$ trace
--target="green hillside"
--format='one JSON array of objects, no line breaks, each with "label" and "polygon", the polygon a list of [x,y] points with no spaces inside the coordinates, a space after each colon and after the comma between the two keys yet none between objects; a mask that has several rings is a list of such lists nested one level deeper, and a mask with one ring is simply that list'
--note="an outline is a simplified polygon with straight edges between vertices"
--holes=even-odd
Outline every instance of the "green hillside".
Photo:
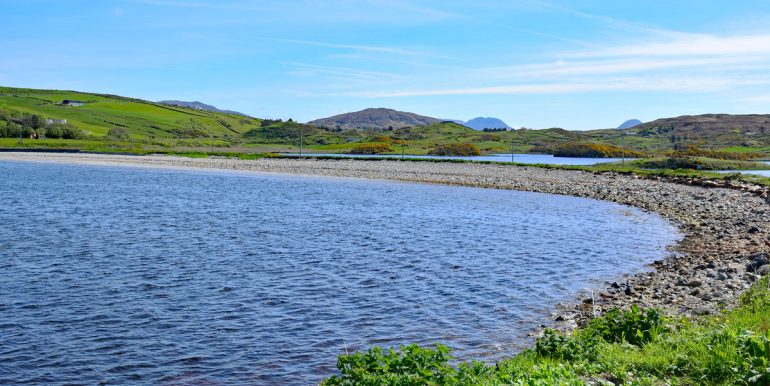
[{"label": "green hillside", "polygon": [[[68,124],[74,126],[87,137],[98,137],[105,136],[113,129],[119,129],[115,132],[126,131],[131,138],[140,139],[192,138],[207,138],[212,135],[217,138],[240,137],[242,133],[259,125],[261,120],[232,114],[218,113],[166,105],[135,99],[117,96],[69,91],[41,90],[0,87],[0,111],[39,115],[45,119],[66,119]],[[85,102],[82,106],[76,107],[62,105],[64,100],[71,100]]]},{"label": "green hillside", "polygon": [[[608,157],[619,145],[648,154],[664,154],[673,150],[693,147],[747,154],[748,159],[770,152],[770,116],[741,116],[719,115],[689,116],[659,120],[621,131],[612,129],[585,131],[569,131],[562,128],[478,131],[452,122],[439,122],[423,126],[367,129],[318,126],[289,121],[261,119],[226,113],[174,106],[119,96],[71,91],[41,90],[0,87],[0,147],[49,147],[115,151],[136,150],[150,151],[171,149],[185,151],[224,150],[230,152],[291,152],[299,150],[300,142],[306,151],[320,153],[343,153],[375,150],[380,153],[428,154],[445,145],[468,144],[481,153],[499,153],[536,151],[553,153],[565,144],[575,148],[606,148]],[[76,105],[67,105],[64,101],[77,101]]]}]

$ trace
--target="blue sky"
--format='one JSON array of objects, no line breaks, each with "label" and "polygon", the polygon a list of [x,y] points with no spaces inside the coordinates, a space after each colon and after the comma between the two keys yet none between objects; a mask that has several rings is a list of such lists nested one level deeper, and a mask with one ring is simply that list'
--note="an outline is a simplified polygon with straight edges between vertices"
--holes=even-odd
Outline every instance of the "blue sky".
[{"label": "blue sky", "polygon": [[706,113],[770,113],[770,1],[744,0],[655,1],[541,0],[504,1],[306,0],[281,1],[209,0],[138,0],[94,1],[0,0],[0,85],[37,88],[51,88],[110,93],[152,100],[170,99],[197,100],[260,117],[309,120],[370,107],[388,107],[441,118],[468,119],[478,116],[497,116],[512,125],[534,128],[558,127],[580,129],[614,127],[630,117],[648,121],[661,117]]}]

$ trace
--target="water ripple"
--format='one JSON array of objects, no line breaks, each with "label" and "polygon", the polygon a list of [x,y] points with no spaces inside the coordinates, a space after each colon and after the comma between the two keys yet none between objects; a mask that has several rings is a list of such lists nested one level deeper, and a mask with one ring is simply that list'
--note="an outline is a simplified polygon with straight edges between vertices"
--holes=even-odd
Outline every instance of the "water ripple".
[{"label": "water ripple", "polygon": [[458,358],[480,357],[491,361],[509,355],[527,341],[526,332],[544,321],[555,303],[568,299],[598,280],[615,278],[665,254],[665,247],[678,237],[672,228],[659,218],[631,208],[591,200],[532,193],[441,186],[318,178],[279,177],[241,173],[176,171],[0,162],[0,194],[6,204],[0,214],[0,351],[0,384],[150,384],[171,385],[310,384],[334,372],[337,355],[375,345],[443,342],[453,347]]}]

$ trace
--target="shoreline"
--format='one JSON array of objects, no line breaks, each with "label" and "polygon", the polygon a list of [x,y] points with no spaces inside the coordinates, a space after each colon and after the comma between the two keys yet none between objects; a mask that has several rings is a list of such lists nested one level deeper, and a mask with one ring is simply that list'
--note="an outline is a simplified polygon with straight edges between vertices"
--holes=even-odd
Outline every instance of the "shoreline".
[{"label": "shoreline", "polygon": [[684,236],[667,257],[651,265],[652,270],[629,276],[621,283],[607,283],[606,288],[595,288],[593,299],[577,297],[576,302],[556,306],[550,327],[569,332],[588,320],[595,314],[601,314],[614,307],[628,307],[632,305],[661,308],[669,312],[691,316],[716,313],[723,307],[730,308],[742,292],[759,277],[756,264],[747,268],[752,262],[761,261],[761,253],[770,251],[770,199],[766,188],[728,182],[679,178],[645,177],[619,174],[494,164],[379,161],[267,158],[244,160],[221,158],[191,158],[168,156],[137,156],[69,153],[0,153],[0,160],[117,166],[133,166],[157,168],[224,170],[303,176],[321,176],[389,180],[526,191],[575,196],[614,202],[657,213],[674,224]]}]

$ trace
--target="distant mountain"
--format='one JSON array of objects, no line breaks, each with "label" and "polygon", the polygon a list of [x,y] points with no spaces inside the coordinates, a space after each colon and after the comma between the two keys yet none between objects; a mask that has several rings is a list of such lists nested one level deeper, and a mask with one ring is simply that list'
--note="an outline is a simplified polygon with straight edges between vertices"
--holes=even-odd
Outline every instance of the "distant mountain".
[{"label": "distant mountain", "polygon": [[640,120],[636,119],[630,119],[621,124],[617,129],[627,129],[632,128],[641,124],[643,123]]},{"label": "distant mountain", "polygon": [[309,125],[331,128],[352,129],[360,128],[383,129],[422,126],[441,122],[440,119],[424,116],[412,113],[383,108],[370,108],[361,111],[348,113],[337,115],[327,118],[319,119],[308,122]]},{"label": "distant mountain", "polygon": [[190,102],[186,101],[170,100],[165,100],[157,103],[167,104],[168,105],[184,107],[213,112],[218,112],[222,113],[239,115],[248,117],[248,115],[236,111],[228,110],[223,110],[219,109],[214,106],[210,105],[197,101]]},{"label": "distant mountain", "polygon": [[510,128],[506,123],[501,120],[497,118],[489,117],[478,117],[470,120],[463,124],[466,126],[472,128],[476,130],[491,129],[508,129]]}]

